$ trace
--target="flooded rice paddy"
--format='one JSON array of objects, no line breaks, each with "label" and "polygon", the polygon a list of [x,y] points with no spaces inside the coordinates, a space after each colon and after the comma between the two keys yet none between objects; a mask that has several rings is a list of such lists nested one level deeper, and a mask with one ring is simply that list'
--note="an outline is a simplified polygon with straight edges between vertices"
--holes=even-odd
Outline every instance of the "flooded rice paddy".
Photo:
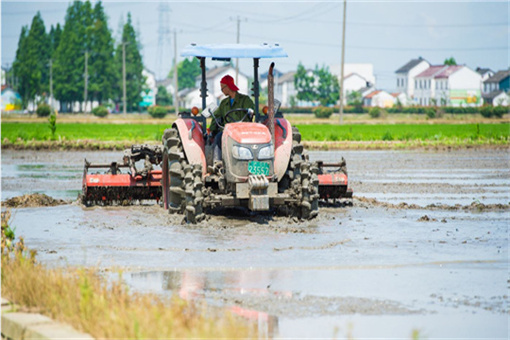
[{"label": "flooded rice paddy", "polygon": [[383,338],[411,338],[414,331],[427,338],[508,338],[509,292],[508,242],[510,215],[510,156],[507,150],[468,150],[444,152],[410,151],[309,152],[312,160],[337,161],[342,155],[346,158],[350,181],[355,197],[353,206],[321,206],[319,218],[312,221],[296,223],[286,218],[227,210],[213,214],[207,221],[195,226],[181,224],[182,218],[167,214],[158,204],[127,207],[84,207],[75,200],[81,189],[84,157],[98,164],[120,159],[123,152],[49,152],[4,150],[2,154],[2,201],[28,193],[40,193],[70,202],[62,206],[12,209],[12,225],[30,248],[38,250],[38,260],[51,266],[97,266],[108,272],[113,268],[122,268],[124,281],[133,291],[152,292],[164,295],[176,294],[186,299],[206,300],[208,304],[224,308],[256,323],[261,337],[312,338],[324,337]]}]

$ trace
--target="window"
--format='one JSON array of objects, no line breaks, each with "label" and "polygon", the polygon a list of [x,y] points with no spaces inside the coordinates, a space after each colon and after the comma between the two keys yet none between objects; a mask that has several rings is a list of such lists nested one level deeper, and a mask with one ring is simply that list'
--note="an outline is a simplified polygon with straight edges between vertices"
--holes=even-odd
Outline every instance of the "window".
[{"label": "window", "polygon": [[415,80],[415,88],[418,88],[418,82],[419,81]]},{"label": "window", "polygon": [[428,84],[428,88],[431,88],[431,81],[429,78]]}]

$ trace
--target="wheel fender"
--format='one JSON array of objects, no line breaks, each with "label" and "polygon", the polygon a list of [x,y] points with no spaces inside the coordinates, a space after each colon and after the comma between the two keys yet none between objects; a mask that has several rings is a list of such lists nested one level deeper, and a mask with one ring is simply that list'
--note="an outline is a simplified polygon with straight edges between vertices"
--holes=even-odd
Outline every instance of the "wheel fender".
[{"label": "wheel fender", "polygon": [[174,123],[172,127],[177,128],[183,147],[184,153],[190,165],[197,164],[202,165],[202,175],[205,176],[207,170],[205,152],[205,143],[202,129],[199,123],[193,119],[178,118]]},{"label": "wheel fender", "polygon": [[274,167],[278,180],[282,179],[287,169],[289,162],[291,154],[292,148],[292,127],[289,121],[285,119],[279,118],[281,119],[275,119],[275,158]]}]

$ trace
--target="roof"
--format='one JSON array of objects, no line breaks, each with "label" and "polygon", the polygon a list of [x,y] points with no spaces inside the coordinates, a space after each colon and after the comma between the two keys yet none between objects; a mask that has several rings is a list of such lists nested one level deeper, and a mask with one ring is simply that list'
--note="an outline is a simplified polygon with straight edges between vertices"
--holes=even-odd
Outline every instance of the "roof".
[{"label": "roof", "polygon": [[403,66],[396,71],[394,72],[397,73],[407,73],[412,69],[423,61],[427,61],[421,57],[417,58],[419,59],[413,59]]},{"label": "roof", "polygon": [[373,97],[383,91],[379,90],[375,90],[377,91],[374,91],[365,96],[365,98],[373,98]]},{"label": "roof", "polygon": [[482,93],[482,97],[485,99],[489,99],[491,100],[493,99],[499,95],[505,92],[501,90],[496,90],[489,93],[483,94]]},{"label": "roof", "polygon": [[[228,70],[229,69],[233,69],[233,67],[229,65],[225,65],[227,66],[222,66],[213,68],[206,71],[206,79],[212,78]],[[201,78],[201,76],[197,76],[197,78]]]},{"label": "roof", "polygon": [[181,52],[181,56],[210,57],[214,59],[246,58],[268,58],[287,57],[287,54],[279,44],[270,45],[265,43],[260,45],[252,44],[226,44],[204,45],[200,45],[192,44],[188,46]]},{"label": "roof", "polygon": [[496,73],[491,77],[484,81],[484,83],[498,83],[510,76],[510,70],[505,70],[507,71],[499,71]]},{"label": "roof", "polygon": [[459,70],[465,66],[462,65],[451,65],[453,66],[449,66],[445,69],[435,76],[435,78],[447,78],[451,75]]},{"label": "roof", "polygon": [[173,79],[169,78],[164,78],[166,79],[156,81],[156,85],[159,87],[160,86],[168,87],[166,86],[173,84]]},{"label": "roof", "polygon": [[351,77],[356,76],[366,81],[364,82],[368,81],[365,78],[357,73],[353,72],[354,73],[351,73],[345,76],[344,79],[350,78]]},{"label": "roof", "polygon": [[433,77],[443,70],[443,69],[448,68],[448,66],[442,65],[433,65],[435,66],[431,66],[427,69],[421,73],[416,76],[415,78],[424,78]]},{"label": "roof", "polygon": [[356,91],[356,92],[363,93],[372,89],[373,89],[373,86],[366,86],[368,87],[364,87]]},{"label": "roof", "polygon": [[494,72],[491,69],[487,68],[483,68],[477,67],[476,72],[477,72],[482,75],[489,72]]},{"label": "roof", "polygon": [[295,71],[290,71],[280,76],[276,79],[278,84],[280,84],[291,81],[292,82],[294,81],[294,77],[296,73]]},{"label": "roof", "polygon": [[400,92],[394,92],[396,93],[391,93],[391,96],[395,97],[395,98],[401,95],[402,94],[404,93]]}]

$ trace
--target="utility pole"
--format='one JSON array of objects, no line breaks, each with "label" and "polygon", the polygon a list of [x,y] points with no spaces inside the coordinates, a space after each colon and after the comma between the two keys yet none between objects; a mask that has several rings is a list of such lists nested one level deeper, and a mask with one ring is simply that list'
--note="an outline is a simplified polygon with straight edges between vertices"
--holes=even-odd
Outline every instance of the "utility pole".
[{"label": "utility pole", "polygon": [[84,82],[84,113],[87,113],[88,85],[88,51],[85,51],[85,63]]},{"label": "utility pole", "polygon": [[340,90],[339,97],[340,99],[339,108],[340,124],[343,124],[343,111],[344,89],[344,68],[345,46],[345,42],[346,20],[346,0],[344,0],[343,13],[343,21],[342,42],[341,63],[341,71]]},{"label": "utility pole", "polygon": [[127,43],[126,42],[122,42],[122,67],[123,87],[123,113],[125,114],[127,113],[126,106],[126,100],[127,102],[126,95],[126,56],[125,47]]},{"label": "utility pole", "polygon": [[53,110],[53,85],[52,74],[53,60],[51,59],[49,60],[50,74],[50,106],[52,112]]},{"label": "utility pole", "polygon": [[174,71],[173,74],[174,94],[173,100],[175,109],[175,113],[177,117],[179,112],[178,93],[178,80],[177,59],[177,33],[175,29],[174,30],[174,56],[173,67]]},{"label": "utility pole", "polygon": [[[236,43],[239,44],[240,42],[240,25],[241,19],[238,15],[237,17],[237,36]],[[235,83],[238,84],[239,65],[239,60],[240,59],[236,58],[236,68]],[[246,17],[243,21],[247,21]],[[232,18],[231,19],[232,21]]]}]

